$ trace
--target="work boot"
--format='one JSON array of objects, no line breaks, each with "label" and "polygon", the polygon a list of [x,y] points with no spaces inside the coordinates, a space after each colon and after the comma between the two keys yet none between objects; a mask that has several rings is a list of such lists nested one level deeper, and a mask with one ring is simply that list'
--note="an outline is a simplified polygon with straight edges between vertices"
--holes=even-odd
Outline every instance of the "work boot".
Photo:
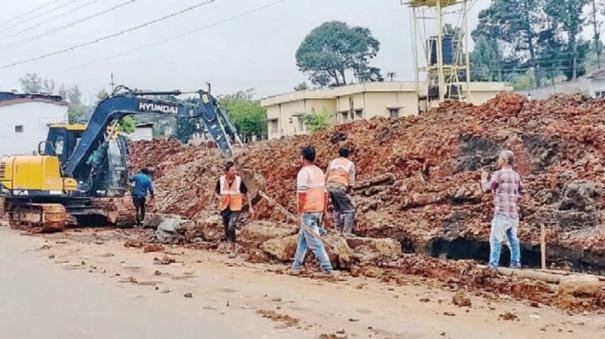
[{"label": "work boot", "polygon": [[300,270],[291,270],[287,273],[290,275],[294,276],[298,276],[302,273],[301,272]]},{"label": "work boot", "polygon": [[235,251],[232,251],[230,252],[228,257],[232,259],[235,258],[236,258],[237,255]]}]

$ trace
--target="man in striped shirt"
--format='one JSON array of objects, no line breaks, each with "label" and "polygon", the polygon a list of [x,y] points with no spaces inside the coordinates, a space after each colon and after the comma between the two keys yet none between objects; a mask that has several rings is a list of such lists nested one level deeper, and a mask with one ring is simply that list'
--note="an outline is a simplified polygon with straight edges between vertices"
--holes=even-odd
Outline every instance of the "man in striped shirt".
[{"label": "man in striped shirt", "polygon": [[497,267],[500,261],[501,243],[506,241],[511,253],[510,267],[515,268],[521,268],[520,247],[517,235],[517,231],[519,223],[519,203],[524,192],[524,188],[521,178],[518,173],[514,171],[512,167],[514,155],[510,150],[504,150],[499,154],[498,161],[498,165],[500,169],[494,173],[488,182],[489,174],[483,170],[481,177],[481,185],[484,192],[493,192],[495,209],[494,210],[494,217],[491,224],[490,245],[490,256],[489,263],[490,267]]}]

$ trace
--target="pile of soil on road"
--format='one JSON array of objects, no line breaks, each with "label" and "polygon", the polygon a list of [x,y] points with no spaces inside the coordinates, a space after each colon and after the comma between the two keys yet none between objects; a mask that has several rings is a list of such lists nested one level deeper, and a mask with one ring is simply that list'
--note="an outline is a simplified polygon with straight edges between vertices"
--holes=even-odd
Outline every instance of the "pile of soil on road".
[{"label": "pile of soil on road", "polygon": [[[605,270],[604,190],[605,168],[603,162],[605,150],[605,101],[576,95],[552,97],[546,100],[527,101],[524,97],[512,94],[503,94],[478,107],[453,101],[425,115],[396,119],[377,118],[341,125],[312,135],[291,137],[257,144],[239,159],[245,166],[263,175],[266,180],[266,191],[280,203],[293,211],[295,207],[294,190],[296,173],[300,167],[300,149],[307,145],[314,146],[318,153],[318,165],[324,169],[342,145],[354,150],[351,158],[356,164],[358,184],[353,196],[357,207],[356,233],[364,236],[393,238],[401,242],[405,250],[449,257],[472,255],[468,253],[438,253],[444,246],[434,246],[465,241],[487,242],[493,208],[491,195],[482,193],[479,183],[481,169],[495,170],[496,157],[501,149],[510,149],[516,154],[515,168],[522,175],[527,191],[523,204],[519,235],[525,248],[530,251],[538,248],[541,223],[548,229],[547,239],[552,255],[567,256],[570,264],[586,269]],[[195,220],[217,207],[209,202],[224,160],[216,150],[181,146],[174,140],[157,141],[132,143],[130,153],[133,168],[149,165],[156,167],[155,183],[159,198],[155,206],[158,211],[183,215]],[[262,201],[257,208],[259,218],[279,221],[285,220],[281,214]]]},{"label": "pile of soil on road", "polygon": [[[295,176],[300,167],[300,150],[309,144],[317,149],[317,164],[324,169],[342,146],[348,146],[353,152],[351,158],[356,164],[358,182],[352,195],[357,207],[355,233],[364,237],[394,239],[403,251],[447,258],[487,258],[489,232],[493,206],[491,195],[482,193],[479,182],[481,169],[494,171],[499,150],[510,149],[515,153],[515,168],[522,175],[527,193],[523,200],[522,216],[519,234],[523,246],[525,263],[538,263],[540,224],[546,227],[550,262],[559,268],[563,265],[588,272],[605,272],[604,158],[605,148],[605,101],[576,95],[554,96],[546,100],[527,101],[523,96],[503,94],[480,106],[450,102],[424,115],[397,119],[376,118],[341,125],[312,135],[289,137],[253,145],[238,160],[243,166],[264,176],[266,183],[266,192],[291,211],[295,210]],[[154,182],[157,194],[154,208],[156,212],[177,214],[192,219],[197,226],[182,233],[180,244],[220,240],[222,231],[212,194],[224,161],[219,152],[201,147],[181,146],[175,139],[131,143],[131,168],[156,167]],[[491,272],[466,261],[456,262],[424,257],[391,258],[391,249],[380,255],[379,242],[356,247],[335,237],[328,241],[332,259],[351,272],[389,281],[402,274],[413,274],[437,279],[446,284],[507,294],[547,304],[556,304],[556,290],[543,284],[510,278],[493,277]],[[288,226],[283,215],[262,200],[256,206],[257,218],[271,222],[253,231],[242,231],[242,240],[251,261],[290,261],[295,243],[295,228]],[[581,303],[586,308],[605,308],[605,292],[601,291]]]}]

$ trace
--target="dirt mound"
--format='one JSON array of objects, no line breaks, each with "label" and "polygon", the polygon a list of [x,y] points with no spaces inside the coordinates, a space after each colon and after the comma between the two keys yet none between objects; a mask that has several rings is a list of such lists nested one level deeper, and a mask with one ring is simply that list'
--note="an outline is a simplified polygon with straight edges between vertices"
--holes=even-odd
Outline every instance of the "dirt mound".
[{"label": "dirt mound", "polygon": [[[496,156],[500,149],[509,148],[516,154],[515,167],[522,175],[528,190],[523,206],[520,237],[526,249],[535,250],[539,240],[539,225],[546,224],[548,231],[548,241],[555,257],[559,248],[562,255],[578,250],[583,252],[580,256],[566,255],[573,265],[605,270],[605,245],[604,216],[605,199],[602,182],[605,178],[605,168],[602,161],[605,150],[605,101],[581,96],[555,96],[546,100],[528,101],[514,94],[503,94],[480,107],[452,101],[425,115],[398,119],[377,118],[346,124],[308,136],[298,136],[256,144],[239,160],[249,168],[265,176],[268,193],[291,210],[295,209],[294,190],[296,174],[300,166],[298,153],[303,146],[312,145],[318,150],[318,165],[324,169],[340,147],[347,144],[353,151],[352,160],[356,163],[359,184],[353,195],[358,209],[356,231],[359,235],[392,238],[405,244],[410,251],[431,253],[434,240],[454,241],[458,239],[485,241],[488,237],[492,209],[491,196],[482,194],[479,184],[480,169],[494,169]],[[181,146],[174,140],[133,143],[130,151],[133,168],[150,165],[156,168],[157,211],[178,214],[194,219],[216,207],[210,204],[212,191],[224,160],[216,150]],[[277,221],[284,221],[281,214],[263,202],[257,208],[259,218]]]},{"label": "dirt mound", "polygon": [[[482,193],[479,183],[481,169],[494,171],[497,154],[503,148],[515,152],[515,168],[522,176],[528,193],[523,199],[519,235],[522,243],[524,263],[539,264],[539,247],[540,225],[546,225],[550,264],[590,271],[605,272],[605,168],[602,160],[605,154],[605,100],[588,98],[580,95],[554,96],[546,100],[527,101],[523,96],[503,94],[480,106],[451,101],[425,115],[396,119],[377,118],[342,125],[311,135],[291,137],[254,144],[239,160],[247,169],[262,174],[266,181],[266,192],[291,211],[295,210],[295,176],[300,167],[300,149],[310,144],[317,149],[317,164],[324,169],[342,146],[349,146],[357,169],[358,184],[352,195],[357,207],[355,234],[366,237],[391,239],[405,251],[456,259],[475,259],[485,257],[493,207],[491,195]],[[219,218],[209,224],[209,217],[218,213],[211,196],[225,160],[219,152],[201,147],[180,146],[175,140],[150,141],[131,144],[131,167],[152,166],[156,169],[154,182],[158,197],[154,207],[157,212],[178,214],[193,220],[200,228],[191,235],[207,241],[219,239],[222,231]],[[438,279],[447,283],[468,286],[488,286],[494,291],[550,304],[555,294],[551,286],[537,282],[502,281],[490,272],[463,261],[452,263],[424,257],[399,259],[390,258],[393,243],[344,243],[351,253],[341,253],[340,261],[353,272],[395,281],[398,274],[414,274]],[[268,237],[262,234],[250,234],[246,245],[258,260],[290,260],[296,238],[289,227],[277,237]],[[256,205],[257,218],[278,223],[286,221],[282,214],[262,201]],[[363,265],[370,262],[377,264],[386,262],[392,275],[380,273],[375,266]]]}]

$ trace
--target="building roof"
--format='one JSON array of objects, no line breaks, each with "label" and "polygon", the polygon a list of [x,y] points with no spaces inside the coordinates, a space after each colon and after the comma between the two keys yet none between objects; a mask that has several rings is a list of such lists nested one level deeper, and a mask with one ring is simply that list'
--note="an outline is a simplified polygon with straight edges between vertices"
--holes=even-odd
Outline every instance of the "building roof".
[{"label": "building roof", "polygon": [[[387,81],[383,82],[370,82],[354,84],[344,86],[325,89],[307,90],[293,92],[276,95],[265,98],[261,100],[261,106],[266,107],[295,101],[319,99],[335,99],[338,97],[351,95],[360,93],[381,92],[416,92],[416,83],[412,81],[394,81],[392,82]],[[513,89],[504,83],[498,82],[470,82],[471,92],[490,92],[509,91]],[[423,83],[420,87],[425,90]]]},{"label": "building roof", "polygon": [[68,105],[61,96],[55,95],[32,93],[22,93],[4,92],[0,92],[0,106],[6,106],[24,103],[33,102],[39,102],[52,104],[64,106]]},{"label": "building roof", "polygon": [[605,78],[605,68],[603,68],[596,71],[595,71],[588,76],[589,79],[600,79]]}]

